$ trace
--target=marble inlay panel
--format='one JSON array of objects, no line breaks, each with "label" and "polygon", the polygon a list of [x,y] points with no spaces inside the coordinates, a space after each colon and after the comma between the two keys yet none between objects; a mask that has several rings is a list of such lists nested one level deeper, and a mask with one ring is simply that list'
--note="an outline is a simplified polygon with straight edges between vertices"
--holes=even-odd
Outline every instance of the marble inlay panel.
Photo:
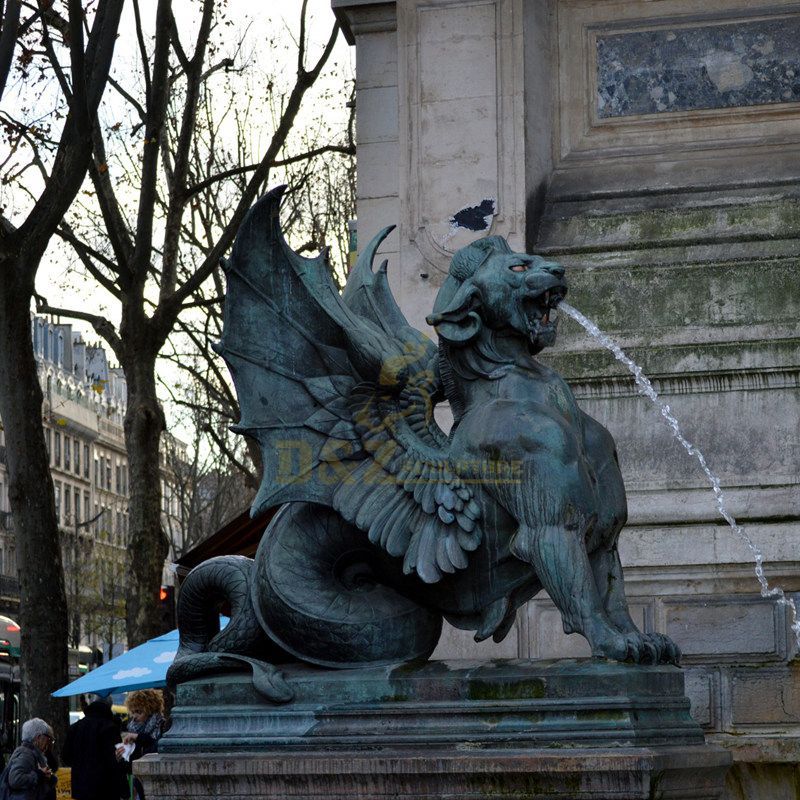
[{"label": "marble inlay panel", "polygon": [[753,106],[800,101],[800,16],[791,16],[778,19],[747,21],[687,28],[665,28],[616,34],[599,34],[596,41],[597,67],[597,115],[600,119],[654,113]]}]

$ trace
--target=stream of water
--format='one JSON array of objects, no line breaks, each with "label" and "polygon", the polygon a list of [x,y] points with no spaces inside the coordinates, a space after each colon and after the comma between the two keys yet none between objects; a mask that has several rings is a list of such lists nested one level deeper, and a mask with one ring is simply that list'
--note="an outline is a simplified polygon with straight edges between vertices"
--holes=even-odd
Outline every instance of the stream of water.
[{"label": "stream of water", "polygon": [[718,511],[730,527],[746,544],[752,553],[755,561],[755,574],[761,588],[761,595],[766,598],[774,598],[776,602],[790,609],[792,618],[791,627],[800,648],[800,623],[797,609],[794,599],[787,596],[780,587],[771,587],[764,573],[762,552],[727,509],[724,495],[718,476],[710,469],[702,452],[684,437],[677,419],[673,415],[669,405],[662,401],[640,366],[627,356],[617,343],[599,329],[594,323],[573,307],[562,301],[557,307],[577,322],[594,338],[612,353],[618,361],[625,365],[632,374],[639,393],[650,399],[656,406],[674,436],[690,456],[696,458],[711,485]]}]

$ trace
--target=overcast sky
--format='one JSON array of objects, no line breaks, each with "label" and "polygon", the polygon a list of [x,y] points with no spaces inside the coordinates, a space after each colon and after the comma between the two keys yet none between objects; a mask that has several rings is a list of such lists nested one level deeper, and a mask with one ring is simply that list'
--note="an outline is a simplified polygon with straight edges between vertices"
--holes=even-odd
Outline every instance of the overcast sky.
[{"label": "overcast sky", "polygon": [[[229,0],[228,15],[231,20],[231,40],[235,41],[237,32],[247,28],[252,53],[265,62],[264,69],[290,75],[295,68],[296,55],[291,46],[292,37],[297,37],[301,0],[285,0],[281,3],[266,3],[262,0]],[[80,273],[70,268],[72,255],[67,256],[64,245],[55,236],[37,275],[37,288],[52,305],[63,307],[86,307],[87,300],[116,322],[117,313],[113,303],[106,305],[107,298],[94,282],[82,280]],[[329,0],[309,0],[308,31],[310,53],[320,53],[334,20]],[[132,6],[127,2],[120,29],[122,33],[115,49],[114,71],[116,75],[125,75],[127,65],[135,63],[136,53]],[[198,0],[175,0],[174,9],[185,44],[190,42],[197,20]],[[349,75],[354,71],[354,52],[340,35],[332,60],[343,65]],[[141,0],[142,14],[145,24],[155,16],[155,0]],[[276,35],[286,46],[271,48],[258,46]],[[75,327],[84,330],[89,326],[79,321]],[[343,110],[337,106],[330,109],[330,113],[339,113]],[[305,102],[304,110],[314,104]],[[104,101],[113,93],[107,91]]]}]

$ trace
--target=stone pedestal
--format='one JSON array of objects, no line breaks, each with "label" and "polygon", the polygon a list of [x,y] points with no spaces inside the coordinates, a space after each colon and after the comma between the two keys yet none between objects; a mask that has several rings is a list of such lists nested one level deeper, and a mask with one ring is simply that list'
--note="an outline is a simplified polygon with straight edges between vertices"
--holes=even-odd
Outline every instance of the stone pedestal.
[{"label": "stone pedestal", "polygon": [[285,671],[297,697],[282,707],[268,703],[255,692],[248,676],[236,675],[197,680],[180,686],[171,731],[161,740],[160,753],[135,763],[148,795],[166,800],[210,798],[292,798],[338,800],[357,798],[482,798],[632,800],[656,798],[719,799],[730,758],[722,749],[705,744],[700,727],[690,718],[681,671],[670,667],[640,667],[589,660],[546,661],[441,662],[334,672],[293,665]]},{"label": "stone pedestal", "polygon": [[[791,0],[330,0],[355,53],[358,156],[358,240],[362,249],[382,226],[399,223],[382,248],[396,300],[411,323],[421,328],[456,248],[475,238],[497,234],[566,265],[570,304],[591,318],[638,362],[722,481],[730,511],[761,550],[769,582],[800,598],[797,534],[800,505],[800,293],[795,282],[800,265],[800,61],[797,46],[800,12]],[[615,439],[628,497],[628,523],[618,542],[630,611],[642,630],[666,633],[681,647],[695,720],[734,756],[728,800],[796,800],[800,780],[800,661],[785,609],[760,596],[749,548],[720,520],[706,478],[675,441],[649,402],[637,393],[629,373],[569,319],[562,319],[556,348],[543,358],[567,378],[582,408],[609,429]],[[520,610],[515,628],[500,646],[446,626],[435,657],[575,658],[589,654],[583,637],[563,634],[561,616],[543,592]],[[494,199],[496,212],[484,230],[457,225],[460,210]]]}]

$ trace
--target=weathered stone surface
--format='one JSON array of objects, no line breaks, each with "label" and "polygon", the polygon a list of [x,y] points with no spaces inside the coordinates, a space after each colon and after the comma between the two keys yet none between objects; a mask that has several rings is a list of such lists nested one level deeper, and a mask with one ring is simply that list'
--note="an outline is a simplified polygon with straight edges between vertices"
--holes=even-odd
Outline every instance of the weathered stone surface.
[{"label": "weathered stone surface", "polygon": [[351,670],[326,670],[298,665],[285,668],[285,678],[295,697],[290,704],[276,705],[263,699],[247,674],[196,679],[180,685],[170,731],[160,741],[160,753],[255,750],[291,747],[305,749],[415,747],[461,747],[469,743],[478,748],[538,747],[703,745],[701,728],[691,719],[681,670],[670,666],[646,667],[587,659],[552,661],[433,662]]},{"label": "weathered stone surface", "polygon": [[507,800],[693,800],[720,800],[728,758],[724,752],[711,748],[672,747],[604,750],[533,750],[506,752],[469,751],[430,754],[430,749],[400,754],[385,750],[368,756],[356,751],[333,754],[293,753],[289,755],[261,754],[221,755],[206,753],[148,756],[134,763],[136,774],[142,779],[148,795],[163,800],[208,800],[223,797],[227,800],[353,800],[402,799],[412,800],[484,800],[492,797]]},{"label": "weathered stone surface", "polygon": [[796,800],[800,792],[800,766],[796,763],[735,763],[728,772],[723,800]]},{"label": "weathered stone surface", "polygon": [[297,698],[289,705],[273,706],[254,690],[248,675],[195,680],[180,686],[171,729],[161,740],[160,752],[134,764],[148,795],[165,800],[204,800],[212,797],[335,800],[358,798],[473,799],[499,797],[517,800],[719,800],[730,758],[721,748],[706,745],[683,695],[683,672],[673,667],[644,667],[591,660],[549,662],[442,662],[342,672],[293,666],[285,674]]},{"label": "weathered stone surface", "polygon": [[[515,179],[501,184],[493,232],[509,233],[520,210],[519,191],[523,189],[528,246],[568,263],[572,277],[571,302],[608,330],[645,369],[722,478],[731,509],[763,552],[769,580],[796,594],[800,589],[797,532],[800,493],[797,431],[800,426],[800,298],[795,279],[800,263],[797,184],[800,177],[800,102],[680,111],[603,118],[597,115],[597,40],[651,32],[666,45],[669,32],[698,41],[698,30],[719,38],[726,32],[798,25],[794,0],[556,0],[552,2],[487,2],[504,26],[496,47],[514,66],[497,72],[496,101],[505,103],[499,126],[481,141],[497,144],[499,174]],[[794,722],[786,721],[780,697],[791,711],[800,681],[790,665],[797,652],[781,610],[771,619],[754,583],[751,552],[718,519],[706,485],[620,367],[566,320],[560,331],[562,347],[550,363],[569,377],[579,403],[614,432],[629,498],[629,523],[619,543],[630,605],[644,610],[643,630],[673,631],[692,653],[684,657],[687,685],[698,720],[741,759],[738,800],[783,800],[797,795],[794,772],[786,763],[800,760]],[[448,255],[425,244],[427,228],[419,209],[433,209],[432,220],[445,215],[418,191],[420,140],[415,137],[419,108],[417,61],[418,7],[437,4],[418,0],[363,4],[357,0],[332,0],[354,30],[361,81],[367,81],[377,60],[396,67],[395,82],[404,88],[398,121],[401,181],[395,192],[402,225],[389,272],[401,306],[412,314],[435,294]],[[546,598],[539,596],[518,614],[517,635],[520,656],[577,655],[583,646],[579,636],[563,634],[560,618]],[[366,32],[367,9],[398,21],[381,60],[370,46],[378,34]],[[452,37],[469,36],[468,0],[450,0],[446,5]],[[437,153],[456,159],[463,143],[458,123],[440,127]],[[473,168],[457,174],[457,190],[476,197],[489,174]],[[372,226],[373,200],[359,199],[358,216]],[[736,77],[722,59],[710,64],[717,80]],[[469,653],[470,643],[457,632],[447,638],[457,653]],[[702,633],[693,629],[690,604],[702,608]],[[768,81],[754,88],[756,102],[778,84]],[[672,63],[662,82],[674,81],[684,65]],[[682,91],[683,99],[698,99],[698,93]],[[636,67],[620,65],[626,76]]]}]

